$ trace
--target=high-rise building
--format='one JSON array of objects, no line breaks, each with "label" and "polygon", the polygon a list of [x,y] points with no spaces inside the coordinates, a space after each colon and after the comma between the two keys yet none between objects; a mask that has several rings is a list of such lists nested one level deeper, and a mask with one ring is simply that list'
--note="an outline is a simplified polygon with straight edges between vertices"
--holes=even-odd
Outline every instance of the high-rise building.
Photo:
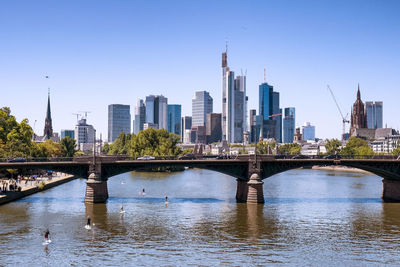
[{"label": "high-rise building", "polygon": [[81,119],[75,127],[75,131],[74,134],[77,148],[83,152],[86,152],[92,150],[95,138],[95,130],[93,126],[88,124],[87,125],[86,119]]},{"label": "high-rise building", "polygon": [[362,101],[360,95],[360,88],[358,84],[357,98],[354,104],[353,103],[353,108],[351,112],[351,121],[350,132],[350,136],[352,136],[355,131],[355,129],[366,128],[367,128],[367,123],[365,109],[364,103]]},{"label": "high-rise building", "polygon": [[168,105],[168,114],[167,118],[168,126],[168,132],[174,133],[180,136],[181,134],[181,105]]},{"label": "high-rise building", "polygon": [[303,140],[310,140],[314,141],[315,139],[315,126],[311,125],[310,122],[306,122],[302,128],[302,134]]},{"label": "high-rise building", "polygon": [[185,140],[185,138],[186,130],[190,130],[188,131],[190,132],[192,125],[192,117],[190,116],[183,116],[181,120],[181,141],[185,143],[190,143],[190,137],[187,142]]},{"label": "high-rise building", "polygon": [[158,124],[158,129],[167,129],[167,113],[168,99],[165,97],[161,95],[157,96],[151,95],[146,97],[145,109],[146,111],[146,123]]},{"label": "high-rise building", "polygon": [[112,104],[108,106],[108,142],[112,142],[116,139],[117,139],[121,132],[123,132],[126,134],[131,133],[131,122],[130,105],[114,104]]},{"label": "high-rise building", "polygon": [[223,140],[227,140],[230,143],[241,143],[243,140],[243,132],[247,130],[247,101],[248,99],[246,95],[246,76],[244,75],[235,77],[234,72],[229,69],[227,62],[227,51],[222,54],[222,128]]},{"label": "high-rise building", "polygon": [[212,113],[213,109],[213,100],[212,98],[207,91],[196,91],[195,96],[196,97],[192,99],[192,126],[205,126],[206,124],[206,114]]},{"label": "high-rise building", "polygon": [[210,113],[205,116],[207,116],[206,121],[206,134],[207,138],[206,143],[220,142],[222,138],[222,129],[221,125],[222,114],[220,113]]},{"label": "high-rise building", "polygon": [[295,108],[293,107],[289,107],[284,109],[283,128],[283,143],[293,143],[294,136],[295,130]]},{"label": "high-rise building", "polygon": [[139,99],[135,108],[134,130],[135,135],[136,134],[140,131],[143,130],[144,123],[146,122],[146,107],[142,99]]},{"label": "high-rise building", "polygon": [[206,136],[206,126],[192,126],[190,137],[191,137],[191,143],[202,144],[206,144],[207,139]]},{"label": "high-rise building", "polygon": [[371,102],[373,101],[366,101],[365,103],[365,107],[367,124],[367,128],[372,129],[383,128],[383,102],[381,101]]},{"label": "high-rise building", "polygon": [[67,136],[73,139],[75,138],[74,130],[68,130],[64,129],[62,130],[61,131],[61,139],[67,137]]},{"label": "high-rise building", "polygon": [[249,117],[250,135],[250,142],[252,143],[256,142],[257,138],[257,122],[256,117],[257,117],[255,109],[252,109],[248,112],[250,113]]},{"label": "high-rise building", "polygon": [[279,92],[274,92],[272,86],[265,82],[259,86],[259,113],[261,117],[261,123],[260,130],[262,138],[274,138],[277,142],[282,143],[282,110],[279,106]]}]

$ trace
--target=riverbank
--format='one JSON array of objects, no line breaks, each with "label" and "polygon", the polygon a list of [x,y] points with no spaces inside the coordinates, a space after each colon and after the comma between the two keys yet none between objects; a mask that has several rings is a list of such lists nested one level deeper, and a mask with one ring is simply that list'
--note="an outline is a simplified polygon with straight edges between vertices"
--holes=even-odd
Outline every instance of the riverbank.
[{"label": "riverbank", "polygon": [[338,165],[331,165],[329,166],[313,166],[312,169],[315,170],[322,170],[329,171],[344,172],[361,173],[363,174],[374,175],[373,173],[363,170],[360,169],[343,166]]},{"label": "riverbank", "polygon": [[39,192],[43,191],[68,182],[73,180],[77,178],[73,175],[69,175],[67,176],[55,177],[50,180],[46,181],[44,186],[41,188],[37,185],[26,186],[21,189],[21,191],[13,191],[1,192],[0,195],[0,205],[8,203],[22,198],[33,194]]}]

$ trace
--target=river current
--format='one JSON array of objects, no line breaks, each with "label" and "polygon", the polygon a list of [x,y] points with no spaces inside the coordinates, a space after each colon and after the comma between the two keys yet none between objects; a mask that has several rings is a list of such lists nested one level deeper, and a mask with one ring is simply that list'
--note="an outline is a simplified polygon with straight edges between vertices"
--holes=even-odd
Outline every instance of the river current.
[{"label": "river current", "polygon": [[[16,265],[21,266],[176,266],[263,266],[269,264],[283,264],[301,266],[335,266],[400,265],[400,203],[383,203],[380,198],[382,183],[380,177],[356,173],[344,173],[315,170],[291,170],[264,180],[265,205],[240,204],[235,202],[236,182],[234,178],[208,170],[191,169],[183,172],[169,173],[151,173],[137,172],[127,173],[110,178],[108,184],[110,198],[106,204],[84,205],[85,180],[79,179],[0,207],[0,266]],[[47,246],[42,246],[44,230],[50,229],[50,237],[53,242]],[[84,228],[88,215],[95,224],[91,231]],[[126,211],[120,215],[121,204]],[[164,203],[167,194],[169,204]],[[144,187],[146,195],[140,194]]]}]

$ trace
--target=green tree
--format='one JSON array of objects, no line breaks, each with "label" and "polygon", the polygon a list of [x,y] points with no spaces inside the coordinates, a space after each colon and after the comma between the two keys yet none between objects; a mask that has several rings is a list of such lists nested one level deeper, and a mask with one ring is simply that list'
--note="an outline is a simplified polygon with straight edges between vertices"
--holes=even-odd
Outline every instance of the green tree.
[{"label": "green tree", "polygon": [[341,150],[340,148],[342,144],[338,139],[330,139],[332,140],[327,139],[326,142],[325,147],[328,155],[332,155],[339,154]]},{"label": "green tree", "polygon": [[34,157],[45,157],[43,158],[52,157],[58,157],[62,156],[62,147],[60,143],[56,143],[49,139],[42,143],[36,143],[32,153],[33,158]]},{"label": "green tree", "polygon": [[[374,154],[374,153],[370,147],[369,148],[368,143],[366,140],[352,136],[353,137],[350,137],[345,147],[342,149],[340,154],[344,156],[351,157],[370,156]],[[365,154],[362,153],[367,153]]]},{"label": "green tree", "polygon": [[392,154],[395,155],[400,155],[400,139],[397,143],[397,146],[394,150],[393,148]]},{"label": "green tree", "polygon": [[262,154],[268,154],[268,150],[270,149],[271,150],[275,148],[277,144],[276,142],[259,141],[256,146],[257,150],[257,153]]},{"label": "green tree", "polygon": [[76,148],[76,141],[70,137],[69,136],[65,136],[67,137],[62,138],[60,142],[61,149],[61,153],[63,157],[73,157],[77,151]]},{"label": "green tree", "polygon": [[280,146],[279,145],[278,151],[279,149],[279,154],[286,154],[295,155],[299,155],[301,150],[301,145],[300,145],[296,143],[287,143],[289,144],[284,144]]},{"label": "green tree", "polygon": [[131,142],[130,147],[129,154],[134,157],[138,157],[146,155],[157,156],[176,156],[181,153],[181,149],[177,145],[180,140],[180,136],[172,133],[168,133],[168,131],[164,129],[150,129],[145,130],[141,131],[136,135],[131,135]]},{"label": "green tree", "polygon": [[115,139],[113,143],[108,145],[108,148],[105,148],[108,150],[107,154],[116,155],[125,155],[129,153],[131,145],[131,140],[133,135],[129,134],[125,134],[124,132],[121,132],[117,139]]}]

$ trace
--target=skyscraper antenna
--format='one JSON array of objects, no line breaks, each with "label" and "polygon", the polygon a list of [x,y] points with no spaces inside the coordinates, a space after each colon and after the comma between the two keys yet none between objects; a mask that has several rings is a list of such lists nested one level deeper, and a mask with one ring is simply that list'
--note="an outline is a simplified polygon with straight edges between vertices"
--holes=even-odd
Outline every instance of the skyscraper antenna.
[{"label": "skyscraper antenna", "polygon": [[264,68],[264,82],[266,82],[266,68]]},{"label": "skyscraper antenna", "polygon": [[226,40],[226,54],[228,50],[228,40]]}]

